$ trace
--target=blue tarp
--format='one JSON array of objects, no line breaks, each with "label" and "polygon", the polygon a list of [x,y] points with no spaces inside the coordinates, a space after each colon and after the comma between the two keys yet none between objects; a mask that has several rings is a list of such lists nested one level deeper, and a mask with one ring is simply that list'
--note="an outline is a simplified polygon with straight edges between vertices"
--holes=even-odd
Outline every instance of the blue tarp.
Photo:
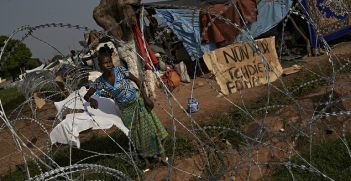
[{"label": "blue tarp", "polygon": [[[285,18],[289,11],[289,7],[293,5],[293,0],[281,0],[277,2],[270,0],[266,1],[262,0],[257,4],[258,12],[258,14],[257,21],[248,23],[247,25],[249,32],[245,31],[245,33],[250,35],[254,38],[256,38],[265,33],[274,27],[278,24]],[[242,32],[237,38],[238,41],[243,40],[248,40]]]},{"label": "blue tarp", "polygon": [[[206,51],[212,51],[218,49],[214,43],[207,44],[201,43],[200,46],[198,44],[200,40],[200,25],[199,10],[194,11],[186,9],[155,9],[158,16],[160,17],[167,23],[178,38],[183,44],[193,61],[197,57],[201,58]],[[278,23],[282,21],[287,14],[289,9],[293,2],[292,0],[282,0],[278,2],[275,2],[271,0],[266,1],[262,0],[257,4],[258,10],[258,18],[256,22],[252,22],[247,25],[248,28],[252,37],[255,38],[275,27]],[[244,40],[248,40],[244,35],[240,34],[237,38],[237,41]]]},{"label": "blue tarp", "polygon": [[[302,0],[302,4],[305,8],[307,10],[306,14],[310,16],[314,23],[319,29],[325,41],[329,41],[341,37],[347,33],[351,32],[351,27],[348,23],[348,14],[339,8],[344,6],[340,3],[347,3],[347,1],[337,1],[315,0]],[[322,42],[321,40],[317,40],[314,30],[313,26],[310,24],[308,25],[309,29],[311,47],[315,47]]]},{"label": "blue tarp", "polygon": [[[215,44],[202,44],[201,43],[199,47],[200,37],[200,29],[199,14],[199,10],[195,11],[194,14],[191,10],[181,9],[155,9],[158,16],[162,18],[168,25],[172,25],[170,27],[177,37],[183,44],[193,61],[198,57],[201,58],[205,52],[213,50],[217,48]],[[199,48],[199,51],[196,50]]]}]

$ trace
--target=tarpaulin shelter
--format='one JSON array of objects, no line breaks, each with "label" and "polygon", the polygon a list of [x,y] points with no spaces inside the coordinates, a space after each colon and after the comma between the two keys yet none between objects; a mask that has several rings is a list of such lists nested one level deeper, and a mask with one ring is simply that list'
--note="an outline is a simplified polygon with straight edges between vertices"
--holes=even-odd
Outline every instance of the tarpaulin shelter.
[{"label": "tarpaulin shelter", "polygon": [[[142,4],[147,8],[148,6],[157,7],[154,9],[159,17],[161,17],[170,27],[177,37],[183,44],[191,58],[193,61],[197,58],[201,58],[205,52],[216,50],[217,46],[213,43],[203,43],[200,38],[202,34],[200,22],[200,10],[197,9],[210,5],[228,2],[228,0],[219,0],[210,2],[198,0],[177,0],[175,1],[165,1]],[[252,38],[256,38],[274,27],[283,20],[289,11],[289,9],[293,2],[293,0],[282,0],[281,4],[273,1],[259,1],[257,4],[257,8],[258,12],[257,21],[248,23],[247,25],[248,29],[245,34],[241,33],[233,41],[247,40],[246,35],[252,36]],[[197,7],[196,10],[191,10],[192,7]]]}]

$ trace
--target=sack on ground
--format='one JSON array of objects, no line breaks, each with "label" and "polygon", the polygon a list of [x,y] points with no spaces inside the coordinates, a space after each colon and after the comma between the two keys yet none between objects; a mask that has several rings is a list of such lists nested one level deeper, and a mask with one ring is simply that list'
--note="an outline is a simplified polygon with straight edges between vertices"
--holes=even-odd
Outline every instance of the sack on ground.
[{"label": "sack on ground", "polygon": [[180,84],[180,79],[178,75],[175,71],[170,71],[168,72],[167,73],[167,79],[168,77],[167,83],[167,87],[178,87]]},{"label": "sack on ground", "polygon": [[189,77],[185,63],[183,61],[181,62],[175,66],[176,70],[180,73],[180,81],[186,83],[190,83],[190,77]]}]

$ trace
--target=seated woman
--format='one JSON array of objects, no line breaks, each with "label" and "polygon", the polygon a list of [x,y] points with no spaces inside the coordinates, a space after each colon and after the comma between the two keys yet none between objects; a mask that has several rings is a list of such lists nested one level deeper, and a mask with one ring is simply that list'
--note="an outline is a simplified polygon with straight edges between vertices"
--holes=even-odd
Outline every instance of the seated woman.
[{"label": "seated woman", "polygon": [[[96,79],[92,86],[88,91],[84,97],[85,100],[89,102],[92,108],[97,109],[99,104],[95,99],[90,97],[96,92],[94,91],[103,89],[111,94],[114,98],[121,112],[124,121],[124,125],[131,131],[131,137],[138,152],[142,154],[146,164],[144,172],[149,171],[150,162],[147,160],[148,155],[158,155],[163,157],[163,153],[164,151],[162,142],[168,134],[167,132],[156,115],[152,110],[154,106],[153,102],[146,96],[146,93],[140,81],[124,67],[118,67],[114,68],[111,57],[109,53],[104,53],[99,55],[99,65],[103,73],[100,77]],[[127,79],[129,79],[135,82],[139,88],[137,91]]]}]

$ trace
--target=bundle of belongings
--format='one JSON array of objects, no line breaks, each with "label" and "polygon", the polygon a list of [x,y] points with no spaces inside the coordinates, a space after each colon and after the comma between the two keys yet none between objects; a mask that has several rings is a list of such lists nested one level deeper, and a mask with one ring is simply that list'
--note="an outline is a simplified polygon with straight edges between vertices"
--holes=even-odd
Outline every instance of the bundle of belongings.
[{"label": "bundle of belongings", "polygon": [[155,45],[151,45],[150,47],[154,52],[158,52],[154,55],[157,57],[158,61],[158,72],[162,75],[161,79],[167,86],[171,91],[173,90],[180,85],[180,82],[186,83],[190,83],[190,78],[187,71],[187,68],[184,62],[182,60],[180,63],[176,63],[172,61],[171,62],[165,53],[162,47]]},{"label": "bundle of belongings", "polygon": [[160,77],[164,84],[166,84],[168,88],[171,92],[177,87],[180,85],[180,80],[179,76],[180,74],[176,71],[173,69],[169,68],[169,69],[165,71],[163,75],[161,76]]},{"label": "bundle of belongings", "polygon": [[[114,125],[118,127],[121,131],[127,135],[129,131],[122,121],[122,117],[113,100],[109,98],[101,97],[97,95],[93,95],[92,98],[96,99],[99,103],[99,109],[94,109],[90,107],[90,103],[85,101],[83,98],[87,91],[86,89],[81,89],[70,94],[64,101],[54,103],[58,113],[56,117],[60,120],[62,120],[58,125],[54,127],[50,134],[51,144],[59,143],[64,144],[69,144],[80,148],[79,133],[86,130],[93,129],[110,129]],[[65,119],[63,119],[64,115],[71,109],[78,110],[84,110],[84,113],[72,113],[66,115]]]}]

